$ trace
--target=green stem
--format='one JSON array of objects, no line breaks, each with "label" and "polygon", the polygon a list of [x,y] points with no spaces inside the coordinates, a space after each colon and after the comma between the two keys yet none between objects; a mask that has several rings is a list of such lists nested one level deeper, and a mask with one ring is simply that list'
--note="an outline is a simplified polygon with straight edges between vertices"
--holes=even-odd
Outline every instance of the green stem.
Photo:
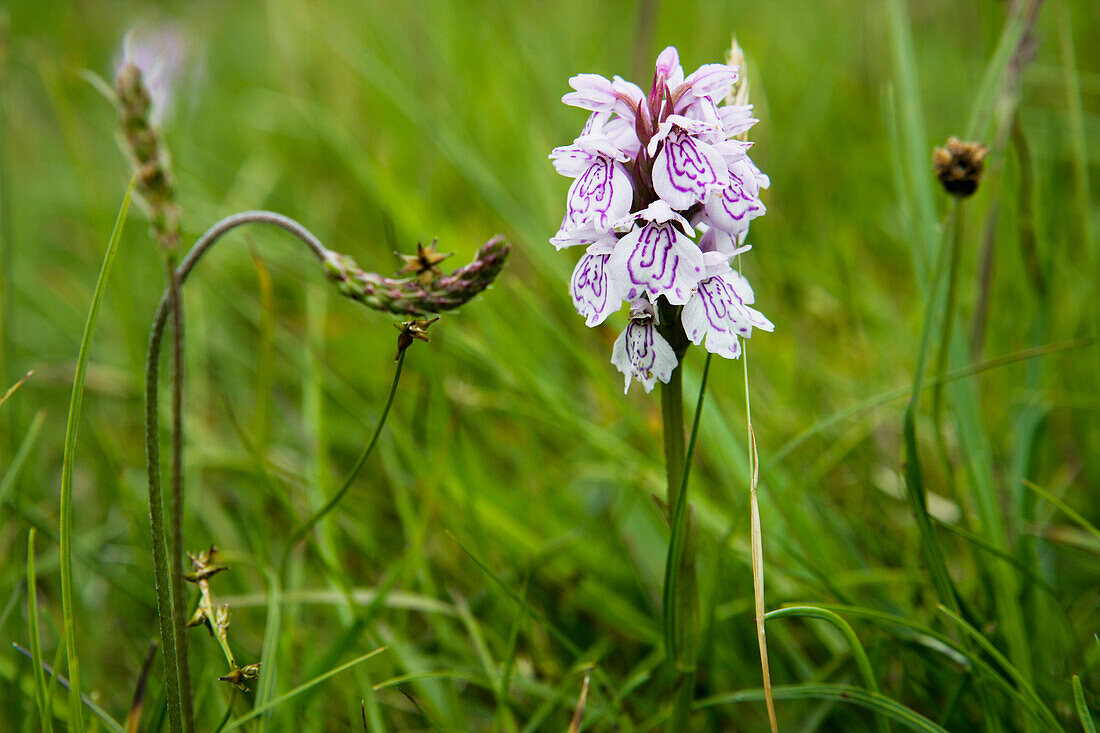
[{"label": "green stem", "polygon": [[384,426],[395,397],[404,363],[406,352],[402,351],[399,355],[388,396],[376,427],[368,444],[360,455],[355,465],[338,491],[316,512],[293,533],[286,546],[281,564],[285,570],[288,558],[295,544],[308,534],[311,529],[340,502],[348,491],[375,447]]},{"label": "green stem", "polygon": [[[230,216],[215,224],[195,243],[178,268],[158,306],[151,329],[146,365],[145,393],[146,403],[145,426],[149,503],[155,585],[162,651],[165,669],[165,684],[170,730],[174,733],[182,733],[184,722],[184,695],[180,680],[181,674],[185,674],[177,650],[184,642],[183,635],[175,631],[185,627],[183,594],[175,591],[169,569],[170,562],[165,528],[163,498],[160,480],[159,414],[158,405],[159,366],[162,343],[169,314],[173,310],[173,287],[180,290],[199,260],[220,238],[233,229],[246,223],[265,223],[279,227],[299,238],[323,262],[327,251],[314,235],[295,221],[273,212],[249,211]],[[62,522],[65,527],[65,492],[63,492]]]},{"label": "green stem", "polygon": [[[170,448],[170,549],[172,596],[174,604],[182,603],[185,596],[183,586],[183,449],[184,435],[182,415],[182,400],[184,373],[184,325],[183,304],[180,294],[180,283],[175,274],[176,256],[171,252],[166,252],[164,258],[168,291],[172,315],[171,439]],[[192,733],[195,729],[184,613],[173,611],[173,622],[184,733]]]},{"label": "green stem", "polygon": [[[675,480],[669,471],[671,530],[666,566],[663,596],[664,626],[666,650],[677,676],[675,698],[669,730],[685,730],[693,698],[698,646],[698,604],[695,571],[695,544],[693,515],[687,497],[690,468],[698,433],[712,354],[707,353],[690,436],[678,480],[679,484],[674,503],[671,498]],[[680,421],[682,435],[682,400],[677,400],[679,416],[667,409],[664,413]],[[673,375],[681,371],[678,366]]]},{"label": "green stem", "polygon": [[661,386],[662,415],[666,469],[666,506],[667,518],[671,524],[673,509],[678,503],[683,477],[685,453],[683,408],[682,399],[682,368],[679,364],[673,371],[667,384]]}]

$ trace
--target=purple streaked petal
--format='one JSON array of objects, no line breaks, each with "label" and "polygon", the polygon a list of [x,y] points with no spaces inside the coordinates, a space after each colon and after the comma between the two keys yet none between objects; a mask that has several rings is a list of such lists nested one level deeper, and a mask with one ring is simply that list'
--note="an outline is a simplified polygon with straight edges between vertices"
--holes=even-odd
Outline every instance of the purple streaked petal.
[{"label": "purple streaked petal", "polygon": [[646,291],[654,298],[663,295],[675,306],[686,303],[697,283],[705,276],[703,255],[700,249],[672,223],[651,223],[632,231],[619,240],[608,264],[611,278],[618,292],[627,299],[638,298]]},{"label": "purple streaked petal", "polygon": [[586,171],[571,184],[567,197],[567,210],[562,229],[571,230],[589,226],[599,231],[608,231],[615,222],[628,213],[633,201],[633,186],[626,168],[619,162],[601,156],[596,158]]},{"label": "purple streaked petal", "polygon": [[592,253],[591,248],[578,262],[573,272],[570,283],[570,292],[577,312],[586,318],[586,325],[593,327],[601,323],[611,314],[619,310],[623,300],[614,292],[607,270],[607,263],[611,254]]},{"label": "purple streaked petal", "polygon": [[760,199],[746,191],[747,185],[735,177],[731,177],[731,183],[723,189],[712,191],[705,201],[705,212],[711,225],[726,232],[735,238],[746,231],[751,220],[766,213],[766,209]]},{"label": "purple streaked petal", "polygon": [[694,295],[684,308],[681,317],[686,336],[696,345],[706,339],[705,348],[712,353],[728,358],[738,358],[741,352],[739,339],[751,337],[753,327],[769,331],[774,330],[774,325],[758,311],[746,305],[737,291],[749,284],[740,275],[730,269],[724,274],[712,276],[700,283]]},{"label": "purple streaked petal", "polygon": [[657,380],[667,383],[678,363],[675,353],[664,338],[658,333],[652,319],[645,318],[631,321],[615,342],[611,361],[624,376],[624,393],[628,392],[632,379],[636,379],[641,382],[646,392],[650,392]]},{"label": "purple streaked petal", "polygon": [[589,226],[573,229],[566,228],[568,221],[568,214],[557,233],[549,241],[555,248],[559,250],[574,246],[588,246],[600,240],[604,234]]},{"label": "purple streaked petal", "polygon": [[728,166],[721,156],[708,144],[697,139],[681,129],[674,129],[666,139],[653,164],[653,184],[655,192],[673,209],[686,210],[694,204],[705,200],[710,189],[727,187],[729,180]]}]

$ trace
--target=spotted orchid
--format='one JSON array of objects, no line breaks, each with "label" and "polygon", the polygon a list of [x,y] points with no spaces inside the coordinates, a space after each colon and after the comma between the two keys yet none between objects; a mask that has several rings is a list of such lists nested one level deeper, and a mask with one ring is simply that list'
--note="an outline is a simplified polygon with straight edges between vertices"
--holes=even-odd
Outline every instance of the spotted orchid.
[{"label": "spotted orchid", "polygon": [[730,359],[741,356],[741,341],[756,329],[772,331],[774,324],[751,306],[755,299],[748,281],[730,266],[730,258],[749,250],[744,244],[751,220],[766,213],[759,193],[771,183],[750,159],[744,135],[755,123],[751,105],[727,102],[740,79],[737,65],[705,64],[686,77],[676,49],[670,46],[658,56],[649,93],[617,76],[610,79],[586,72],[570,79],[571,91],[561,101],[591,113],[575,142],[555,149],[550,156],[559,174],[571,178],[563,224],[549,242],[560,249],[577,245],[585,248],[569,282],[573,303],[590,328],[602,323],[626,301],[630,304],[630,321],[614,345],[612,362],[625,376],[627,389],[634,378],[650,391],[657,380],[667,382],[688,344],[702,344],[707,351]]}]

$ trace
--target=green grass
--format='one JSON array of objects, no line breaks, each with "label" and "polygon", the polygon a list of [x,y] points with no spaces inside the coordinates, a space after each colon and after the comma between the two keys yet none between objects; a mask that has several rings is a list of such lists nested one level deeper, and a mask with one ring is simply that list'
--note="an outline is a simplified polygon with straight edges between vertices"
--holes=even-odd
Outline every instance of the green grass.
[{"label": "green grass", "polygon": [[[315,261],[264,227],[231,234],[187,283],[185,546],[195,551],[216,543],[230,569],[211,580],[216,600],[231,603],[230,643],[240,664],[264,660],[252,693],[231,692],[218,643],[199,628],[187,632],[198,729],[282,730],[566,730],[587,673],[592,674],[581,730],[663,730],[672,711],[661,608],[670,530],[650,496],[665,494],[660,399],[635,387],[627,398],[608,356],[624,316],[592,330],[574,313],[565,285],[577,254],[551,248],[568,185],[545,157],[577,134],[585,114],[559,104],[575,72],[630,76],[637,37],[653,33],[648,59],[672,42],[689,68],[721,58],[734,31],[748,53],[756,115],[754,159],[773,180],[743,263],[761,309],[778,327],[750,343],[749,388],[757,444],[770,669],[780,730],[1087,730],[1100,704],[1098,623],[1100,398],[1096,165],[1100,164],[1100,22],[1089,0],[1049,0],[1040,14],[1035,61],[1024,70],[1018,100],[1002,98],[999,84],[1019,31],[995,0],[644,3],[409,2],[170,4],[157,15],[136,2],[14,4],[2,70],[0,194],[3,306],[0,394],[31,370],[35,373],[0,406],[0,718],[12,731],[107,726],[102,714],[124,721],[157,623],[142,442],[142,370],[149,326],[163,282],[160,259],[134,206],[96,316],[97,275],[131,175],[116,143],[116,113],[82,71],[109,78],[123,33],[138,20],[175,16],[203,51],[164,127],[176,171],[188,243],[219,218],[243,209],[269,208],[299,219],[328,245],[383,273],[398,269],[394,254],[435,238],[461,262],[497,231],[515,244],[503,278],[410,349],[383,431],[345,496],[282,561],[288,540],[340,489],[387,407],[397,335],[389,319],[331,294]],[[711,362],[691,468],[701,636],[691,721],[696,730],[767,730],[754,618],[743,365]],[[982,187],[962,208],[954,308],[947,307],[950,203],[930,174],[931,147],[978,127],[993,147]],[[148,681],[141,729],[167,728],[163,667],[158,657]],[[695,407],[705,366],[701,349],[689,350],[683,377],[685,412]],[[984,338],[971,348],[987,240],[992,264]],[[73,695],[11,643],[77,678]],[[66,416],[81,371],[84,403],[74,416],[66,454]],[[86,323],[96,325],[79,370]],[[636,14],[657,6],[648,32]]]}]

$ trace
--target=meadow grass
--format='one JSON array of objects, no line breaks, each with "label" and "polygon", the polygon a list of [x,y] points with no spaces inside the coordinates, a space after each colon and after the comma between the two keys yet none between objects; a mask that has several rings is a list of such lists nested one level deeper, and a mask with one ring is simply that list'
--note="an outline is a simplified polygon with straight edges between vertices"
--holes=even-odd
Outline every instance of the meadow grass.
[{"label": "meadow grass", "polygon": [[[388,318],[337,296],[314,261],[267,228],[240,229],[209,255],[183,291],[187,315],[185,548],[218,547],[228,570],[209,582],[233,613],[229,639],[236,659],[263,664],[248,693],[218,681],[226,662],[217,642],[199,628],[187,632],[197,730],[567,730],[589,674],[580,730],[662,730],[672,712],[662,612],[670,530],[652,498],[665,487],[660,400],[635,388],[626,398],[609,352],[626,316],[589,330],[574,311],[565,285],[575,258],[550,247],[567,186],[545,156],[574,137],[585,115],[559,103],[571,74],[629,75],[631,60],[677,44],[687,68],[722,59],[734,31],[748,54],[756,117],[754,159],[772,180],[744,267],[776,331],[748,342],[748,390],[757,449],[770,671],[780,730],[1091,730],[1100,699],[1098,484],[1100,480],[1097,199],[1090,191],[1100,148],[1100,18],[1088,0],[1046,0],[1038,17],[1036,59],[1023,68],[1017,97],[1002,86],[1025,28],[1000,2],[496,2],[176,4],[153,11],[136,2],[16,3],[0,40],[1,394],[32,369],[35,373],[0,404],[0,731],[123,729],[157,620],[144,467],[142,376],[149,325],[163,287],[163,267],[137,203],[123,216],[130,172],[118,144],[116,111],[83,72],[110,78],[123,33],[135,23],[175,17],[194,41],[197,63],[163,128],[176,172],[187,246],[222,216],[259,207],[290,215],[373,271],[397,271],[394,254],[435,238],[462,263],[496,231],[514,242],[507,270],[490,290],[431,328],[431,342],[410,347],[391,407],[396,332]],[[693,730],[767,730],[754,611],[745,378],[740,363],[706,360],[697,348],[683,367],[684,414],[699,421],[690,463],[701,634],[690,724]],[[984,183],[963,205],[949,200],[931,174],[931,151],[951,134],[991,144]],[[157,657],[138,718],[143,731],[167,728],[165,678]],[[388,417],[355,481],[323,522],[309,521],[338,494],[387,409]]]}]

